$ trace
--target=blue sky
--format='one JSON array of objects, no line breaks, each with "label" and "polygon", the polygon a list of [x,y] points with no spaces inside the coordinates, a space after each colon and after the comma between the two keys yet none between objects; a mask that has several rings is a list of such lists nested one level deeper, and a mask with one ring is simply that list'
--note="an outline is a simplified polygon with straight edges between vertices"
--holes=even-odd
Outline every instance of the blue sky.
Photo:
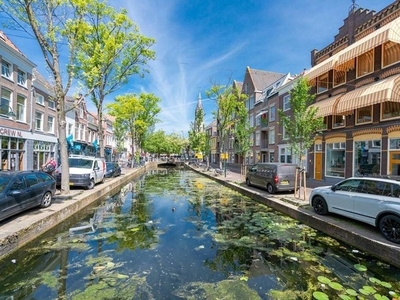
[{"label": "blue sky", "polygon": [[[175,132],[186,136],[193,118],[199,92],[202,96],[207,125],[212,119],[212,112],[216,106],[214,101],[206,98],[205,92],[214,84],[231,84],[233,80],[243,81],[246,67],[281,73],[300,74],[304,68],[310,68],[310,53],[312,49],[321,49],[331,43],[348,14],[349,9],[352,4],[352,0],[294,0],[290,1],[266,0],[150,0],[109,0],[110,4],[118,8],[126,7],[131,18],[139,27],[142,34],[156,39],[155,49],[157,58],[149,64],[149,73],[143,78],[132,78],[128,85],[116,94],[148,92],[153,93],[161,99],[162,111],[158,117],[163,121],[157,125],[157,129],[162,129],[169,133]],[[38,49],[14,32],[4,29],[6,33],[27,56],[38,65],[40,72],[45,73],[44,62]],[[355,3],[360,7],[378,12],[395,0],[359,0]],[[115,94],[106,98],[106,102],[114,101]],[[95,111],[94,107],[89,104],[89,110]]]}]

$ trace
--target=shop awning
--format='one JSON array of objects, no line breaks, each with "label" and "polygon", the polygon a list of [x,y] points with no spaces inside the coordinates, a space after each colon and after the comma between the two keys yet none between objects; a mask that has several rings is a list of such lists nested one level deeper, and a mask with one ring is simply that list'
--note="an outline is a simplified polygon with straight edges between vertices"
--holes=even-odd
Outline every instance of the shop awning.
[{"label": "shop awning", "polygon": [[318,110],[316,114],[317,117],[324,117],[329,115],[333,115],[334,109],[336,103],[340,97],[344,95],[345,94],[339,94],[329,98],[319,101],[309,106],[318,108]]},{"label": "shop awning", "polygon": [[338,65],[342,64],[382,44],[386,42],[391,41],[396,43],[400,43],[400,20],[396,19],[390,23],[380,28],[374,32],[368,35],[341,51],[337,61]]},{"label": "shop awning", "polygon": [[338,55],[336,53],[335,55],[315,66],[305,72],[304,77],[308,79],[309,80],[316,78],[334,68],[335,64],[336,64],[338,59]]},{"label": "shop awning", "polygon": [[400,102],[400,75],[395,75],[377,82],[370,84],[347,93],[340,98],[334,110],[336,115],[344,114],[347,112],[363,107],[388,101],[395,102]]},{"label": "shop awning", "polygon": [[256,118],[257,118],[263,115],[268,113],[268,110],[263,110],[259,112],[256,116]]}]

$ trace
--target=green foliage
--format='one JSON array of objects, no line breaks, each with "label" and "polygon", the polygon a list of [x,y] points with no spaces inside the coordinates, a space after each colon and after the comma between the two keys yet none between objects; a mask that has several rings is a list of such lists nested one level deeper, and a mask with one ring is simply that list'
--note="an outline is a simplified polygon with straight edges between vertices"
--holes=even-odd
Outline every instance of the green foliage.
[{"label": "green foliage", "polygon": [[129,135],[136,144],[142,147],[146,136],[158,121],[157,115],[161,110],[159,106],[160,99],[153,94],[143,93],[139,95],[133,94],[128,94],[117,96],[114,102],[107,105],[106,107],[110,115],[116,117],[116,123],[123,128],[126,129]]},{"label": "green foliage", "polygon": [[[128,79],[133,75],[138,75],[142,77],[148,71],[141,68],[146,65],[148,61],[155,58],[155,52],[150,49],[156,41],[140,34],[139,29],[129,18],[126,10],[116,11],[112,6],[108,6],[106,1],[93,1],[87,7],[88,15],[82,18],[80,26],[84,27],[85,30],[80,32],[77,41],[77,54],[74,58],[74,63],[73,68],[75,77],[84,83],[85,87],[92,96],[91,98],[97,109],[97,113],[100,121],[102,119],[103,103],[106,96],[116,91],[124,85],[128,83]],[[100,155],[104,154],[102,122],[99,122]]]},{"label": "green foliage", "polygon": [[195,121],[190,124],[189,137],[189,147],[196,153],[201,153],[203,157],[210,153],[211,147],[210,149],[209,139],[205,131],[204,124],[204,115],[205,117],[204,110],[200,109],[195,111]]},{"label": "green foliage", "polygon": [[148,152],[158,154],[156,155],[165,154],[174,154],[181,153],[181,150],[185,147],[186,143],[187,143],[185,139],[174,133],[167,135],[163,130],[159,130],[155,132],[150,134],[149,134],[143,144],[143,149]]},{"label": "green foliage", "polygon": [[310,94],[310,87],[306,79],[300,78],[296,85],[290,93],[290,105],[292,114],[288,115],[281,110],[278,111],[280,118],[282,124],[288,137],[288,143],[290,144],[295,155],[301,161],[302,156],[305,155],[306,150],[310,148],[313,145],[315,133],[323,126],[323,117],[317,117],[317,108],[309,106],[311,105],[315,96]]},{"label": "green foliage", "polygon": [[237,89],[230,86],[229,87],[221,85],[213,85],[210,90],[206,92],[208,97],[216,100],[217,104],[217,110],[213,112],[213,114],[217,122],[217,132],[219,133],[220,147],[220,153],[225,152],[227,147],[227,136],[229,135],[235,138],[235,152],[244,155],[250,150],[250,135],[252,131],[249,124],[244,100],[248,99],[246,95],[240,93]]}]

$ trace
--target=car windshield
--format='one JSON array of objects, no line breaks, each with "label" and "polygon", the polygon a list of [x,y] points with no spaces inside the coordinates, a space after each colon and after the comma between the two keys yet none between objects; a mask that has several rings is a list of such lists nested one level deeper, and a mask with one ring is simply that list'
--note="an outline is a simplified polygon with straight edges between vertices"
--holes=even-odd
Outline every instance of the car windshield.
[{"label": "car windshield", "polygon": [[10,180],[11,179],[7,176],[1,176],[0,179],[0,192],[3,192],[7,185]]},{"label": "car windshield", "polygon": [[76,158],[69,158],[69,167],[78,168],[92,168],[92,164],[93,160],[88,159]]}]

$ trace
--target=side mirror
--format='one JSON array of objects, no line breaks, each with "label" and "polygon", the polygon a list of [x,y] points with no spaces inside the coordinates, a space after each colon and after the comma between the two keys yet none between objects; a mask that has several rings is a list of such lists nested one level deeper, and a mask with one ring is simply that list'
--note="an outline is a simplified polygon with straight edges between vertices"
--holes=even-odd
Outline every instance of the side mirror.
[{"label": "side mirror", "polygon": [[335,191],[336,189],[336,185],[332,185],[331,188],[332,191]]}]

